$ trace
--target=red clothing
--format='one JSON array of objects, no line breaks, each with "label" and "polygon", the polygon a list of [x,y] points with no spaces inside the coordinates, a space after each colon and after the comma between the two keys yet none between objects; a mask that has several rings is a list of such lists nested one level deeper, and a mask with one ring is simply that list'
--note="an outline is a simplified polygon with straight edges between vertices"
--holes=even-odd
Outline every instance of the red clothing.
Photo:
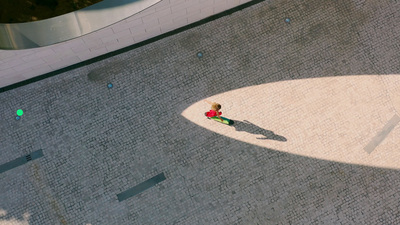
[{"label": "red clothing", "polygon": [[[211,111],[207,112],[206,116],[209,117],[213,117],[217,116],[217,112],[213,110],[209,110]],[[223,112],[219,112],[219,115],[223,114],[221,113]]]}]

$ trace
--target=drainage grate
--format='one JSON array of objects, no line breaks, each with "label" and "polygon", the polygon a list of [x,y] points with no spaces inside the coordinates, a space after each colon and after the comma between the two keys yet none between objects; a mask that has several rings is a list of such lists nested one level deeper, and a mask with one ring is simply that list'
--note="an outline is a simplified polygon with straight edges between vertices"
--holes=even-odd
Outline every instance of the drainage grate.
[{"label": "drainage grate", "polygon": [[164,173],[161,173],[139,184],[134,187],[127,190],[117,195],[119,201],[122,201],[126,199],[134,196],[144,191],[149,188],[154,186],[159,183],[165,180],[166,179]]},{"label": "drainage grate", "polygon": [[40,149],[30,154],[16,159],[7,163],[0,165],[0,173],[2,173],[9,170],[22,165],[32,160],[39,158],[43,156],[43,151]]},{"label": "drainage grate", "polygon": [[365,151],[369,154],[384,140],[393,129],[400,121],[400,118],[396,113],[387,123],[383,128],[364,148]]}]

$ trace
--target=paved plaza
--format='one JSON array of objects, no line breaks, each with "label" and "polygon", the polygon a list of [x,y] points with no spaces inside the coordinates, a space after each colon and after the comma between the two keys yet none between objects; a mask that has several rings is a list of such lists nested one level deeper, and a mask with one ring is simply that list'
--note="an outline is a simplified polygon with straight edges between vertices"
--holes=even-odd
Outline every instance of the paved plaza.
[{"label": "paved plaza", "polygon": [[[400,1],[324,0],[272,0],[259,3],[234,13],[123,53],[81,66],[42,80],[0,93],[0,225],[60,225],[200,224],[263,224],[400,224],[400,58]],[[205,119],[204,112],[211,108],[204,99],[221,103],[223,115],[236,122],[231,126]],[[131,197],[121,200],[121,194],[145,184],[152,186]],[[1,171],[1,165],[16,165],[16,159],[34,157],[17,167]],[[15,119],[18,108],[25,112],[19,120]],[[154,186],[151,179],[163,177]]]}]

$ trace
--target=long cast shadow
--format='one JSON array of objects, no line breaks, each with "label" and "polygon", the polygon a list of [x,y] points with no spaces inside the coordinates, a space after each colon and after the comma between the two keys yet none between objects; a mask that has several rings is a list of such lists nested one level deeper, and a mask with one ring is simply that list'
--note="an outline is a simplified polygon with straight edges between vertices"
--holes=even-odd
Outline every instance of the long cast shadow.
[{"label": "long cast shadow", "polygon": [[288,141],[287,140],[284,136],[278,135],[274,133],[274,132],[260,127],[246,120],[242,121],[239,121],[235,120],[233,127],[235,127],[236,131],[242,132],[242,131],[257,135],[261,135],[264,137],[258,137],[255,139],[268,140],[274,140],[284,142]]}]

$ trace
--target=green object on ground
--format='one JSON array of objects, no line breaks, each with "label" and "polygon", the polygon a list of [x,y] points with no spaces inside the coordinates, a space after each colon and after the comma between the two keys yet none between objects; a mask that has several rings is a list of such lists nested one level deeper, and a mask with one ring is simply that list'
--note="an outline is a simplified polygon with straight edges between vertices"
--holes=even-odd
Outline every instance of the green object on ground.
[{"label": "green object on ground", "polygon": [[17,111],[17,115],[20,116],[24,115],[23,114],[23,110],[22,109],[18,109]]},{"label": "green object on ground", "polygon": [[232,125],[234,123],[233,120],[227,119],[229,118],[221,117],[223,120],[222,122],[221,119],[219,117],[215,116],[216,117],[211,117],[209,118],[219,122],[229,125]]}]

